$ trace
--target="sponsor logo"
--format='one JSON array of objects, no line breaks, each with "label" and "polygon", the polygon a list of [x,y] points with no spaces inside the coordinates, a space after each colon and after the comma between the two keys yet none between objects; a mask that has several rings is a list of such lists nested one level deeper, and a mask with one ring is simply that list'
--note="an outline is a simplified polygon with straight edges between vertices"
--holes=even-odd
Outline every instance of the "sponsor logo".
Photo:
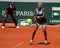
[{"label": "sponsor logo", "polygon": [[60,7],[52,7],[52,18],[60,18]]},{"label": "sponsor logo", "polygon": [[32,26],[32,18],[31,21],[27,22],[27,19],[19,19],[18,22],[18,26]]},{"label": "sponsor logo", "polygon": [[[15,14],[17,16],[33,16],[33,11],[16,11]],[[4,16],[6,12],[5,10],[2,10],[2,15]]]}]

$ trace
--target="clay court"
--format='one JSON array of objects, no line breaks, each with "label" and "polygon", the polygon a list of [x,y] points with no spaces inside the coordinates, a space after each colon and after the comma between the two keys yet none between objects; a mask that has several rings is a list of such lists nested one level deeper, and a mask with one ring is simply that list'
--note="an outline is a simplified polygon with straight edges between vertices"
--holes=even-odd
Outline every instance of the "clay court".
[{"label": "clay court", "polygon": [[60,25],[47,25],[47,29],[46,29],[48,34],[48,38],[49,44],[47,45],[43,44],[44,38],[44,37],[43,33],[42,28],[39,28],[36,34],[34,44],[33,45],[29,45],[29,42],[31,39],[32,34],[34,30],[34,27],[20,27],[19,29],[15,28],[13,23],[8,23],[6,24],[6,28],[4,29],[1,28],[2,24],[0,22],[0,48],[60,48]]}]

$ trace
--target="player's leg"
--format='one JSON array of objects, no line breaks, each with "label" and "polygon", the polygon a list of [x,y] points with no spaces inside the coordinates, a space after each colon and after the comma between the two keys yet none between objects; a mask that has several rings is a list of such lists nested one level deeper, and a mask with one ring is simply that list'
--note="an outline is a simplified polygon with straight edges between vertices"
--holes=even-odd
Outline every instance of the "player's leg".
[{"label": "player's leg", "polygon": [[4,17],[2,25],[2,29],[6,28],[5,27],[5,24],[8,16],[7,13]]},{"label": "player's leg", "polygon": [[30,40],[30,44],[33,44],[34,38],[38,28],[38,25],[36,25],[34,31],[32,35],[32,39]]},{"label": "player's leg", "polygon": [[48,44],[47,37],[46,26],[46,24],[43,24],[42,27],[45,39],[44,43],[47,44]]},{"label": "player's leg", "polygon": [[37,31],[38,27],[38,25],[36,25],[36,26],[33,33],[32,38],[33,41],[34,39],[34,37]]},{"label": "player's leg", "polygon": [[16,28],[20,28],[17,26],[17,23],[14,15],[12,14],[10,15],[12,19],[13,20],[16,27]]}]

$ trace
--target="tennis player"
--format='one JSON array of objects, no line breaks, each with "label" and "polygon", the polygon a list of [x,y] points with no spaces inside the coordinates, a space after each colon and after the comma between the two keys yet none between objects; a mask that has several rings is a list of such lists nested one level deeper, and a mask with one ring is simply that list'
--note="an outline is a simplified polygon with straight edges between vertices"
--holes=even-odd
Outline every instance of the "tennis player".
[{"label": "tennis player", "polygon": [[15,5],[13,4],[15,3],[11,3],[9,7],[7,8],[6,13],[3,20],[2,27],[4,30],[5,26],[5,25],[8,15],[10,15],[15,24],[15,25],[18,29],[17,23],[15,18],[14,13],[16,9]]},{"label": "tennis player", "polygon": [[45,39],[44,43],[47,44],[48,44],[47,37],[46,26],[46,22],[45,13],[45,9],[43,7],[42,3],[38,3],[38,9],[37,7],[34,11],[34,19],[36,23],[35,29],[33,33],[32,38],[30,41],[30,44],[33,44],[34,40],[34,37],[37,31],[38,27],[40,27],[40,25],[43,29],[43,31]]}]

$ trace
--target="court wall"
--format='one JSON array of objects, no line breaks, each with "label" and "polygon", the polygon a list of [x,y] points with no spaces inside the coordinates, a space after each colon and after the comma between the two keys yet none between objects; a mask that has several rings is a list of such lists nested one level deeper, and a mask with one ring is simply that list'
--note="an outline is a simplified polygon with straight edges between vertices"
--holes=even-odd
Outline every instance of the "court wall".
[{"label": "court wall", "polygon": [[[24,19],[31,18],[34,24],[33,13],[34,8],[37,8],[37,2],[14,2],[15,6],[16,6],[16,10],[15,15],[17,21],[17,23],[19,19]],[[44,6],[46,13],[45,11],[45,16],[47,20],[47,23],[52,24],[60,24],[60,3],[56,2],[57,3],[53,2],[42,2],[43,4],[43,8]],[[0,22],[2,22],[4,14],[5,14],[6,8],[8,8],[8,6],[9,6],[11,2],[6,2],[0,1]],[[10,17],[10,15],[7,20],[7,22],[13,22]],[[8,0],[6,0],[6,1],[7,1]]]}]

